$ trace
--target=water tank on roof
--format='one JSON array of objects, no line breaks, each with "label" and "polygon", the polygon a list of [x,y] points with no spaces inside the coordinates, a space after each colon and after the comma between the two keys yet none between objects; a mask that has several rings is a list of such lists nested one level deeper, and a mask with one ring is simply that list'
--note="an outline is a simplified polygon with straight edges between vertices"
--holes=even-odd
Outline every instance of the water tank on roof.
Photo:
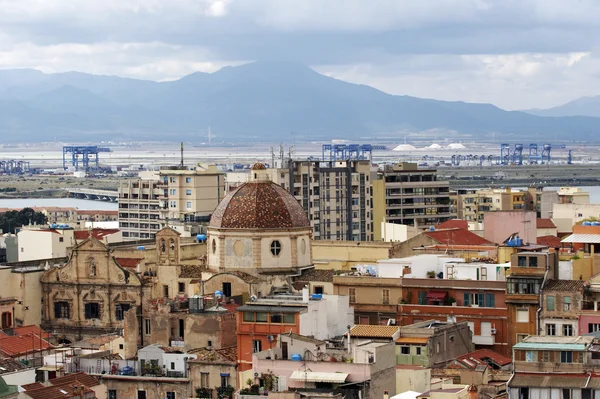
[{"label": "water tank on roof", "polygon": [[292,354],[291,356],[291,360],[294,361],[302,361],[302,356],[299,354]]},{"label": "water tank on roof", "polygon": [[145,246],[141,246],[141,245],[137,247],[137,250],[141,250],[141,251],[145,250]]},{"label": "water tank on roof", "polygon": [[215,297],[219,297],[218,298],[223,296],[223,295],[222,291],[217,290],[216,292],[215,290]]},{"label": "water tank on roof", "polygon": [[600,222],[592,222],[592,226],[600,226]]},{"label": "water tank on roof", "polygon": [[431,231],[435,231],[435,227],[433,226],[432,226],[428,229]]},{"label": "water tank on roof", "polygon": [[51,228],[56,229],[57,228],[57,224],[55,223],[54,222],[51,226]]},{"label": "water tank on roof", "polygon": [[64,229],[64,224],[59,224],[58,227],[60,229]]},{"label": "water tank on roof", "polygon": [[196,239],[199,242],[205,242],[207,238],[206,235],[207,234],[197,234]]},{"label": "water tank on roof", "polygon": [[585,221],[587,222],[583,222],[582,225],[585,226],[591,226],[592,224],[591,222]]},{"label": "water tank on roof", "polygon": [[69,228],[69,226],[70,225],[66,224],[65,223],[64,228]]},{"label": "water tank on roof", "polygon": [[311,297],[312,299],[317,300],[321,300],[322,298],[322,294],[312,294]]}]

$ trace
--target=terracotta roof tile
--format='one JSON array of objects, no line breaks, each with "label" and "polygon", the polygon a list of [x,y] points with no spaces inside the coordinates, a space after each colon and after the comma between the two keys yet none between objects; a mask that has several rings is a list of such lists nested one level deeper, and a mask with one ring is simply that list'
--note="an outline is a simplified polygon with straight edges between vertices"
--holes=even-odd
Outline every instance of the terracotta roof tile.
[{"label": "terracotta roof tile", "polygon": [[551,219],[547,218],[539,218],[537,219],[536,220],[536,225],[537,229],[553,229],[557,227],[553,221]]},{"label": "terracotta roof tile", "polygon": [[97,378],[83,372],[74,373],[70,374],[50,380],[50,383],[54,386],[59,386],[67,384],[71,384],[76,382],[80,385],[82,384],[88,387],[92,387],[100,384]]},{"label": "terracotta roof tile", "polygon": [[33,383],[20,386],[26,391],[32,391],[37,389],[44,388],[45,386],[39,382],[37,382]]},{"label": "terracotta roof tile", "polygon": [[[81,385],[75,383],[70,385],[52,386],[36,389],[31,391],[27,391],[26,395],[32,399],[52,399],[75,398],[81,398]],[[89,388],[84,386],[84,393],[93,393],[94,391]]]},{"label": "terracotta roof tile", "polygon": [[297,278],[297,281],[306,282],[333,282],[333,279],[335,272],[334,270],[329,270],[312,269],[305,271],[302,275]]},{"label": "terracotta roof tile", "polygon": [[51,334],[44,331],[38,326],[34,325],[26,325],[28,326],[15,327],[9,330],[11,333],[6,335],[20,335],[29,334],[34,333],[32,334],[42,335],[42,339],[43,338],[47,339],[51,337]]},{"label": "terracotta roof tile", "polygon": [[355,325],[350,331],[351,337],[376,338],[393,338],[399,330],[399,327],[395,326],[366,325]]},{"label": "terracotta roof tile", "polygon": [[295,197],[279,185],[271,181],[253,181],[244,183],[225,197],[213,212],[209,226],[215,228],[252,229],[276,229],[299,228],[310,228],[310,223],[304,210]]},{"label": "terracotta roof tile", "polygon": [[441,223],[435,226],[434,226],[436,230],[449,229],[461,229],[468,230],[468,220],[454,219],[453,220],[449,220]]},{"label": "terracotta roof tile", "polygon": [[544,291],[557,291],[574,292],[582,290],[584,285],[584,281],[580,280],[548,280],[544,287]]},{"label": "terracotta roof tile", "polygon": [[10,357],[17,357],[27,353],[38,352],[41,350],[47,350],[53,348],[53,346],[36,334],[22,334],[24,335],[12,336],[0,336],[0,353]]},{"label": "terracotta roof tile", "polygon": [[474,369],[479,365],[483,365],[488,364],[488,361],[491,361],[501,367],[508,365],[512,363],[512,359],[508,357],[488,349],[483,349],[468,353],[457,358],[455,360],[465,367],[472,369]]},{"label": "terracotta roof tile", "polygon": [[197,359],[191,360],[191,362],[197,361],[200,362],[231,362],[233,363],[237,361],[237,346],[232,346],[219,349],[212,349],[202,348],[194,349],[188,352],[189,353],[197,355]]},{"label": "terracotta roof tile", "polygon": [[550,235],[549,236],[545,236],[537,237],[537,244],[547,246],[551,248],[560,248],[564,245],[561,242],[560,238]]},{"label": "terracotta roof tile", "polygon": [[481,237],[480,236],[465,229],[445,229],[447,230],[427,231],[423,233],[439,243],[447,245],[493,245],[491,242]]},{"label": "terracotta roof tile", "polygon": [[144,262],[144,258],[115,258],[116,262],[122,267],[129,268],[136,268],[143,260]]},{"label": "terracotta roof tile", "polygon": [[[92,236],[101,241],[105,237],[119,232],[121,230],[115,229],[104,229],[96,228],[91,230]],[[90,230],[78,230],[74,232],[74,236],[76,240],[83,240],[87,239],[90,235]]]},{"label": "terracotta roof tile", "polygon": [[2,374],[9,373],[22,370],[29,368],[19,361],[15,360],[11,358],[1,358],[0,361],[0,375]]}]

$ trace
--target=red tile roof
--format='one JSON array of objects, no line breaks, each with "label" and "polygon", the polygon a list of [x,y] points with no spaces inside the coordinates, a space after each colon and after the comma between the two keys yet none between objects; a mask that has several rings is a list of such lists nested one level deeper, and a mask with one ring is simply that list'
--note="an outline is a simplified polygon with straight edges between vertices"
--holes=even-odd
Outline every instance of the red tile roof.
[{"label": "red tile roof", "polygon": [[0,336],[0,353],[10,357],[16,357],[30,353],[38,352],[41,350],[53,349],[53,346],[36,334],[23,334],[25,335],[11,336]]},{"label": "red tile roof", "polygon": [[42,388],[46,387],[45,386],[39,382],[34,382],[34,383],[23,385],[22,384],[21,388],[26,391],[34,390]]},{"label": "red tile roof", "polygon": [[487,365],[489,361],[491,361],[501,367],[508,365],[512,363],[512,359],[508,357],[488,349],[481,349],[475,351],[456,358],[456,361],[465,367],[471,369],[475,369],[479,365]]},{"label": "red tile roof", "polygon": [[[115,229],[104,229],[96,228],[91,230],[92,236],[98,240],[102,240],[106,236],[114,234],[119,232],[121,230]],[[75,240],[83,240],[87,239],[90,235],[90,230],[79,230],[74,232]]]},{"label": "red tile roof", "polygon": [[463,229],[468,230],[468,220],[454,219],[453,220],[449,220],[441,223],[435,226],[436,231],[437,230],[448,229]]},{"label": "red tile roof", "polygon": [[536,221],[536,227],[539,229],[553,229],[557,227],[551,219],[547,218],[538,218]]},{"label": "red tile roof", "polygon": [[555,236],[549,235],[545,236],[537,237],[537,244],[547,246],[551,248],[561,248],[562,246],[561,239]]},{"label": "red tile roof", "polygon": [[5,334],[8,335],[17,335],[34,334],[41,335],[43,339],[47,339],[51,337],[51,334],[44,331],[38,326],[34,325],[26,325],[28,326],[16,327],[10,329],[10,334]]},{"label": "red tile roof", "polygon": [[[50,386],[34,390],[26,391],[26,395],[32,399],[53,399],[76,398],[81,398],[81,385],[76,383],[74,384],[58,386]],[[85,394],[91,393],[95,392],[84,385],[83,390]]]},{"label": "red tile roof", "polygon": [[122,267],[131,268],[135,268],[145,259],[143,258],[116,258],[117,263]]},{"label": "red tile roof", "polygon": [[439,243],[449,245],[493,245],[491,242],[465,229],[445,229],[447,230],[427,231],[423,233]]},{"label": "red tile roof", "polygon": [[76,382],[80,385],[82,384],[88,387],[92,387],[100,384],[97,378],[93,376],[87,374],[83,372],[74,373],[70,374],[50,380],[50,383],[54,386],[58,386],[66,384],[71,384]]}]

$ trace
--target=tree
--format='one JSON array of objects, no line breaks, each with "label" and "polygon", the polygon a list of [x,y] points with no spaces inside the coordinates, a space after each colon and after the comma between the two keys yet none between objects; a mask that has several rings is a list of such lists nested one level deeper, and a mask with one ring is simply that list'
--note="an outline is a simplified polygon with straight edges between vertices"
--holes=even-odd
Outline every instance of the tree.
[{"label": "tree", "polygon": [[24,208],[19,211],[12,210],[0,214],[0,229],[5,233],[14,233],[16,229],[25,225],[32,224],[43,225],[47,223],[47,217],[43,213],[34,211],[33,209],[28,207],[29,208]]}]

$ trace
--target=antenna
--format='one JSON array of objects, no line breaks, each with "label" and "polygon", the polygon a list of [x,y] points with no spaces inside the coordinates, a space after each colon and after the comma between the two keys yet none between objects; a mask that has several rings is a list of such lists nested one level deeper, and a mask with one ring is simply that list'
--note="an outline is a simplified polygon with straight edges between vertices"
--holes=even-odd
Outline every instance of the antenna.
[{"label": "antenna", "polygon": [[280,155],[280,159],[283,163],[284,155],[284,148],[283,143],[280,143],[279,148]]},{"label": "antenna", "polygon": [[184,144],[182,141],[180,144],[181,157],[180,164],[180,169],[184,169]]},{"label": "antenna", "polygon": [[271,158],[272,162],[271,163],[271,168],[275,168],[275,155],[274,148],[272,145],[270,148]]},{"label": "antenna", "polygon": [[294,150],[294,146],[290,146],[288,149],[288,157],[290,160],[291,161]]}]

